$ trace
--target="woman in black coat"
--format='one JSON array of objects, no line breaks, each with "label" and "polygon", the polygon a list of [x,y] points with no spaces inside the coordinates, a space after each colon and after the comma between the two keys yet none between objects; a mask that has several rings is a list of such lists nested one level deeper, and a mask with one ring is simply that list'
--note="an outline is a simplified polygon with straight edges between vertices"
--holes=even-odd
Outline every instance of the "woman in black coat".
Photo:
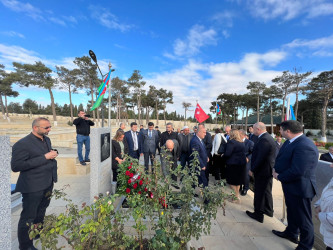
[{"label": "woman in black coat", "polygon": [[124,137],[124,132],[120,130],[119,129],[116,133],[116,134],[112,140],[112,165],[113,177],[113,181],[117,181],[118,169],[118,164],[122,163],[125,154],[128,154],[128,148],[127,143],[123,143],[124,140],[126,140]]},{"label": "woman in black coat", "polygon": [[230,132],[230,139],[227,144],[224,156],[225,156],[226,160],[226,181],[231,187],[234,191],[237,198],[234,202],[236,203],[240,203],[240,198],[239,193],[240,185],[243,184],[246,172],[246,163],[245,146],[241,138],[238,130],[232,129]]}]

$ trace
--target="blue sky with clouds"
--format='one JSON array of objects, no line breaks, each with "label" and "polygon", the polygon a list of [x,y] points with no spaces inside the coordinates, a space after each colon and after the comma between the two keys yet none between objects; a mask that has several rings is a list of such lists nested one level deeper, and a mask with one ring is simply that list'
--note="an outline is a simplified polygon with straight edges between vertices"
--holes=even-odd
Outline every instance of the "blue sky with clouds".
[{"label": "blue sky with clouds", "polygon": [[[53,69],[58,65],[74,68],[73,59],[88,54],[89,48],[95,52],[103,72],[107,73],[107,67],[109,60],[115,69],[114,75],[126,80],[135,69],[139,69],[147,82],[147,88],[151,84],[174,91],[174,104],[167,109],[181,111],[181,102],[191,102],[194,106],[196,99],[207,112],[211,102],[222,92],[245,94],[248,81],[260,81],[270,85],[272,79],[285,70],[292,70],[295,66],[303,71],[312,71],[316,74],[321,71],[332,70],[333,48],[333,2],[329,0],[220,0],[146,1],[90,1],[80,0],[62,1],[50,1],[38,0],[32,1],[0,0],[0,63],[5,65],[7,70],[12,70],[12,62],[31,63],[40,60]],[[20,92],[20,96],[9,100],[21,102],[27,98],[31,98],[44,105],[50,103],[48,92],[34,87],[26,88],[14,87]],[[61,104],[68,103],[68,94],[58,89],[55,93],[55,101]],[[74,96],[74,103],[86,103],[88,98],[83,92]]]}]

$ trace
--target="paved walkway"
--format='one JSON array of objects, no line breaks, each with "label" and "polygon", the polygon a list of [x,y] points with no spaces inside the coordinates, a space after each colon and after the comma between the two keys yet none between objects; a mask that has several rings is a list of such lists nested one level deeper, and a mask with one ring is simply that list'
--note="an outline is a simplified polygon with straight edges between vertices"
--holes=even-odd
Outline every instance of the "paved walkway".
[{"label": "paved walkway", "polygon": [[[230,249],[234,250],[239,249],[265,249],[270,250],[279,249],[294,249],[296,245],[286,240],[274,236],[271,231],[273,229],[280,230],[284,230],[285,226],[276,218],[265,217],[263,224],[257,222],[248,217],[245,213],[246,210],[253,211],[253,193],[249,192],[247,196],[243,197],[240,205],[227,202],[226,213],[224,217],[222,209],[218,210],[217,219],[212,221],[212,226],[210,235],[206,236],[203,235],[199,240],[191,240],[190,245],[197,248],[204,246],[206,250],[209,249]],[[89,201],[89,193],[90,175],[81,176],[67,175],[59,177],[59,182],[55,184],[55,188],[59,189],[68,184],[69,186],[66,190],[67,194],[75,203],[80,204]],[[21,209],[12,212],[12,250],[18,250],[17,233],[17,225]],[[280,218],[282,201],[281,194],[281,190],[277,182],[274,182],[273,190],[275,214]],[[47,210],[47,214],[58,214],[65,210],[65,203],[60,200],[52,200],[50,205]],[[13,174],[12,179],[14,182],[18,175]],[[210,181],[213,185],[214,180]]]}]

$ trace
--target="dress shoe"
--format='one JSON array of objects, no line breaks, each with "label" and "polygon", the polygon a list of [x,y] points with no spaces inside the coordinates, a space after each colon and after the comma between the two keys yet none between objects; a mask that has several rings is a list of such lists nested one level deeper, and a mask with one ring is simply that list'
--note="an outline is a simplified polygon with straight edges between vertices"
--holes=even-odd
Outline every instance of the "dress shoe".
[{"label": "dress shoe", "polygon": [[86,159],[88,160],[85,160],[85,162],[90,162],[90,159]]},{"label": "dress shoe", "polygon": [[243,196],[246,196],[247,195],[247,191],[249,191],[244,189],[239,193]]},{"label": "dress shoe", "polygon": [[86,165],[85,161],[80,161],[80,164],[84,166]]},{"label": "dress shoe", "polygon": [[258,221],[258,222],[263,223],[264,219],[263,215],[259,215],[253,212],[247,211],[246,210],[246,214],[251,218]]},{"label": "dress shoe", "polygon": [[274,230],[272,230],[272,233],[282,238],[288,239],[290,241],[296,244],[300,243],[299,242],[298,239],[289,235],[284,231],[282,232]]},{"label": "dress shoe", "polygon": [[272,214],[270,213],[264,212],[264,214],[270,217],[273,217],[273,212]]}]

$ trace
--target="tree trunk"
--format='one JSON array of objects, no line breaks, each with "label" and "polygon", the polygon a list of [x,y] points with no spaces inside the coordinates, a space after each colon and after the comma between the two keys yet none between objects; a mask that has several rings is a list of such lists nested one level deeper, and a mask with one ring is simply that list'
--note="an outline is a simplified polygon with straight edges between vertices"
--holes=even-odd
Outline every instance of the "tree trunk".
[{"label": "tree trunk", "polygon": [[271,134],[273,135],[274,134],[273,129],[273,113],[272,104],[272,100],[270,97],[270,108],[271,122]]},{"label": "tree trunk", "polygon": [[156,100],[155,104],[156,118],[156,125],[160,124],[159,123],[158,107],[158,104]]},{"label": "tree trunk", "polygon": [[0,101],[1,109],[3,117],[3,119],[7,119],[5,117],[5,113],[4,104],[2,99],[2,95],[0,93]]},{"label": "tree trunk", "polygon": [[69,83],[69,96],[70,104],[70,108],[71,122],[73,122],[73,107],[71,95],[71,88]]},{"label": "tree trunk", "polygon": [[51,105],[53,117],[54,122],[55,122],[57,121],[56,116],[56,112],[55,107],[54,98],[51,88],[48,88],[50,96],[51,101]]},{"label": "tree trunk", "polygon": [[184,126],[186,126],[186,120],[187,116],[186,113],[187,109],[185,107],[185,115],[184,119],[185,117],[184,122]]},{"label": "tree trunk", "polygon": [[245,130],[247,133],[248,119],[248,114],[249,108],[247,108],[246,111],[245,125]]},{"label": "tree trunk", "polygon": [[8,96],[4,95],[5,99],[5,109],[7,119],[9,117],[8,110],[7,101],[7,97]]},{"label": "tree trunk", "polygon": [[260,118],[259,120],[260,116],[259,118],[260,112],[259,108],[260,104],[259,106],[260,102],[260,97],[258,92],[257,101],[257,122],[259,122]]},{"label": "tree trunk", "polygon": [[327,115],[328,98],[329,97],[326,97],[323,104],[322,115],[322,130],[321,128],[322,141],[326,142],[326,131]]},{"label": "tree trunk", "polygon": [[149,107],[146,107],[146,126],[148,124],[149,120]]},{"label": "tree trunk", "polygon": [[294,114],[295,114],[296,121],[297,121],[298,109],[298,97],[299,93],[298,95],[299,88],[297,85],[296,93],[296,97],[295,110]]},{"label": "tree trunk", "polygon": [[164,116],[165,126],[166,124],[166,109],[164,105]]},{"label": "tree trunk", "polygon": [[285,115],[284,110],[285,102],[287,94],[287,91],[285,91],[283,99],[282,108],[282,112],[281,119],[282,123],[284,121],[284,117]]}]

